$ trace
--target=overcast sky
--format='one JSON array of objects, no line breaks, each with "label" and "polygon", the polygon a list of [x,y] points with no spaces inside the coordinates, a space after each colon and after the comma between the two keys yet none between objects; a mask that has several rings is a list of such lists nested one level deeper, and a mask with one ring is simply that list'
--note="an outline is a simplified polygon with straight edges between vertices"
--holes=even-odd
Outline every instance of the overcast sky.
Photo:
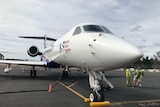
[{"label": "overcast sky", "polygon": [[[121,37],[135,45],[140,48],[141,51],[146,55],[152,57],[154,53],[160,50],[160,0],[0,0],[0,51],[6,58],[10,58],[33,59],[28,56],[26,51],[29,46],[33,45],[37,45],[41,49],[43,49],[43,41],[33,40],[27,40],[18,38],[18,36],[23,35],[31,35],[38,36],[36,35],[44,36],[46,33],[49,37],[58,38],[60,37],[73,27],[78,24],[87,22],[101,24],[105,26],[113,32],[116,36]],[[50,44],[50,42],[47,43]]]}]

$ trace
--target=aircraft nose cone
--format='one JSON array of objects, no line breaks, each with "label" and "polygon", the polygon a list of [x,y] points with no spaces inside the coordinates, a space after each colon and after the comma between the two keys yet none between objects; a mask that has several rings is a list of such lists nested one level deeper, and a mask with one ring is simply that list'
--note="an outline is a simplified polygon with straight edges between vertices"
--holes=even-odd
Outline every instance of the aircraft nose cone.
[{"label": "aircraft nose cone", "polygon": [[[123,57],[129,58],[127,59],[133,61],[139,59],[143,56],[143,53],[136,47],[128,43],[124,43],[127,44],[124,46],[126,47],[122,49],[122,54],[125,56]],[[123,45],[122,47],[124,47]]]},{"label": "aircraft nose cone", "polygon": [[127,42],[123,41],[121,42],[119,42],[119,48],[121,49],[117,49],[119,52],[119,56],[116,56],[120,58],[119,59],[123,62],[124,61],[125,62],[126,60],[126,63],[131,63],[139,59],[143,56],[142,52],[136,47]]},{"label": "aircraft nose cone", "polygon": [[137,60],[143,56],[142,52],[136,47],[125,41],[116,37],[110,37],[106,38],[103,38],[102,42],[101,40],[100,49],[100,56],[104,56],[103,57],[101,57],[101,61],[102,59],[103,63],[107,65],[108,64],[107,61],[110,62],[111,67],[112,66],[118,66],[120,67],[128,64],[133,63]]}]

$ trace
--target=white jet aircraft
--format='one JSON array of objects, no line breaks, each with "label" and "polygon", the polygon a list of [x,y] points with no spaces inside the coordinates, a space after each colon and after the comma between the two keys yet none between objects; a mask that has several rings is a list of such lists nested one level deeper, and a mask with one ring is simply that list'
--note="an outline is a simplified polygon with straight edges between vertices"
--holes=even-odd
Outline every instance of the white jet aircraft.
[{"label": "white jet aircraft", "polygon": [[[76,26],[67,33],[62,37],[59,39],[55,40],[54,44],[46,48],[42,51],[40,52],[36,46],[31,46],[28,50],[28,54],[33,57],[38,55],[42,55],[50,62],[54,62],[63,65],[74,66],[84,70],[89,74],[89,81],[90,87],[92,91],[89,96],[91,102],[92,101],[104,101],[104,97],[103,88],[109,87],[113,88],[113,85],[106,79],[105,75],[105,71],[114,69],[122,67],[126,65],[127,64],[135,62],[135,61],[143,56],[139,49],[127,42],[122,39],[117,37],[105,27],[101,25],[91,24],[81,24]],[[1,60],[0,63],[16,64],[37,65],[47,65],[47,63],[42,61],[43,62],[23,61],[13,61]],[[9,67],[5,70],[6,72],[11,70],[9,65]]]}]

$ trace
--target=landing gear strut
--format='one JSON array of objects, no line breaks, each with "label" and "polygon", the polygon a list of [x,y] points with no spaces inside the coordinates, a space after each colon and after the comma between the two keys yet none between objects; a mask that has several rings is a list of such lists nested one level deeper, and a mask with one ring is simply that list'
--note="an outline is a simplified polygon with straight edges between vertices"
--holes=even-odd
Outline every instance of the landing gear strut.
[{"label": "landing gear strut", "polygon": [[92,102],[103,101],[105,100],[104,89],[110,87],[111,89],[115,87],[110,83],[110,82],[105,76],[104,72],[100,71],[101,72],[90,71],[89,74],[89,79],[90,87],[92,90],[92,91],[89,96],[90,101]]},{"label": "landing gear strut", "polygon": [[68,72],[70,72],[70,71],[67,65],[63,66],[65,65],[61,65],[60,67],[62,70],[62,77],[67,78],[68,78]]},{"label": "landing gear strut", "polygon": [[30,77],[36,77],[37,71],[36,72],[34,65],[33,68],[30,72]]},{"label": "landing gear strut", "polygon": [[64,70],[63,72],[62,70],[62,77],[67,78],[68,78],[68,71]]}]

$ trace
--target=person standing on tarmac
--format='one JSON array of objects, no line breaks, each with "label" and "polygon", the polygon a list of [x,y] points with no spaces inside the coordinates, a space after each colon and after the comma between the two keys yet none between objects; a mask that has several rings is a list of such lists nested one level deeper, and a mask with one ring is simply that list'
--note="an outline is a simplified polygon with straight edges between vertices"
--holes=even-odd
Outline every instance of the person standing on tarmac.
[{"label": "person standing on tarmac", "polygon": [[138,77],[139,71],[140,70],[136,69],[134,74],[133,81],[133,86],[136,87],[138,86]]},{"label": "person standing on tarmac", "polygon": [[142,83],[142,79],[144,76],[144,72],[141,70],[139,70],[139,73],[138,84],[139,87],[142,87],[141,81]]},{"label": "person standing on tarmac", "polygon": [[126,86],[131,87],[132,86],[131,83],[131,72],[129,68],[127,68],[126,71]]},{"label": "person standing on tarmac", "polygon": [[142,85],[141,86],[141,81],[144,75],[143,71],[139,69],[139,66],[136,70],[135,74],[134,75],[133,84],[134,82],[134,87],[141,87]]}]

